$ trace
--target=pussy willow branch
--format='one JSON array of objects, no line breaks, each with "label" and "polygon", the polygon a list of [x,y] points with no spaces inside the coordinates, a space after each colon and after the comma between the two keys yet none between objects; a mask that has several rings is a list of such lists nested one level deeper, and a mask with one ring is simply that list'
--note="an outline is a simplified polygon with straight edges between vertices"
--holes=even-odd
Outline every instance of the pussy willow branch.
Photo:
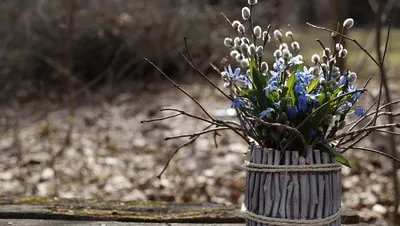
[{"label": "pussy willow branch", "polygon": [[199,132],[196,132],[188,134],[184,134],[173,136],[164,137],[164,140],[169,140],[173,139],[189,137],[189,138],[193,138],[197,136],[206,134],[211,132],[218,131],[226,130],[230,130],[232,128],[226,127],[219,127],[215,128],[209,129]]},{"label": "pussy willow branch", "polygon": [[363,46],[359,44],[357,40],[346,35],[342,34],[341,33],[328,28],[322,27],[312,24],[308,22],[306,22],[306,24],[314,28],[331,32],[341,36],[346,39],[353,42],[354,43],[365,53],[366,53],[371,60],[374,61],[375,64],[379,66],[380,64]]}]

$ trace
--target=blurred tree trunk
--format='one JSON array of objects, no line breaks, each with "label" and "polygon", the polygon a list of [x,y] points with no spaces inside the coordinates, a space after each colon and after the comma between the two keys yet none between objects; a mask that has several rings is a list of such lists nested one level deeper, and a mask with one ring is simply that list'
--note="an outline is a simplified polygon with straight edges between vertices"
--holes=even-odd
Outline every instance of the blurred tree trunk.
[{"label": "blurred tree trunk", "polygon": [[[339,33],[341,29],[342,24],[347,17],[348,9],[347,7],[348,5],[346,0],[330,0],[330,7],[332,10],[332,29],[336,31],[338,24],[340,24],[340,28]],[[337,58],[337,66],[342,69],[345,69],[346,66],[345,59],[341,58]],[[336,36],[335,40],[334,40],[336,44],[338,42],[340,37]],[[345,48],[345,43],[342,43],[344,48]],[[346,30],[345,33],[346,35]]]}]

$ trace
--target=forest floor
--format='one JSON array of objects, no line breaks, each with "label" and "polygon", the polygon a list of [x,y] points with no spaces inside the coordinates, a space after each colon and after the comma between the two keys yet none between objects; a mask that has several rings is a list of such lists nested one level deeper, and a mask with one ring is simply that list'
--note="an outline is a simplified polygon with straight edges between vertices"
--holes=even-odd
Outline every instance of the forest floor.
[{"label": "forest floor", "polygon": [[[147,84],[146,88],[139,92],[143,84],[137,83],[130,85],[130,91],[124,91],[105,102],[103,90],[98,90],[97,94],[92,96],[92,103],[80,105],[76,108],[70,145],[65,146],[65,138],[70,120],[66,106],[53,108],[52,104],[37,100],[21,105],[19,110],[3,107],[2,130],[0,136],[0,196],[32,196],[116,200],[128,201],[133,200],[162,200],[180,202],[209,202],[229,204],[238,204],[243,200],[242,190],[245,185],[245,173],[241,168],[248,146],[240,137],[230,132],[221,131],[216,149],[212,135],[200,137],[193,145],[183,148],[173,159],[161,179],[156,178],[161,171],[172,152],[187,139],[164,141],[163,137],[202,130],[205,125],[189,118],[176,117],[167,121],[141,124],[140,120],[168,115],[158,111],[166,106],[185,110],[191,113],[201,115],[201,111],[192,101],[170,85],[163,82],[155,82]],[[388,159],[375,154],[356,151],[350,151],[346,154],[352,165],[352,169],[343,167],[343,204],[357,211],[364,221],[373,222],[377,225],[386,225],[390,203],[393,199],[393,185],[389,176],[391,168]],[[202,103],[211,114],[219,114],[229,108],[230,103],[222,96],[203,82],[192,82],[181,85]],[[365,141],[364,145],[382,150],[387,147],[387,138],[378,134]],[[367,95],[362,105],[372,102],[371,97]],[[18,118],[18,129],[11,125]],[[370,90],[373,95],[377,88]],[[376,83],[371,86],[376,87]]]}]

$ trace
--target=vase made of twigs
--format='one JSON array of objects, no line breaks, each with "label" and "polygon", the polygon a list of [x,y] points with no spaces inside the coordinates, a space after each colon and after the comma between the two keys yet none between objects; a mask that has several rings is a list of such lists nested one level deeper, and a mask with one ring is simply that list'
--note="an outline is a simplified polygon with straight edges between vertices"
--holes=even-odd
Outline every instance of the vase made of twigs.
[{"label": "vase made of twigs", "polygon": [[256,145],[252,145],[248,152],[247,160],[243,166],[247,173],[246,180],[245,199],[242,205],[241,213],[246,220],[246,225],[332,225],[332,226],[341,225],[340,213],[341,207],[341,165],[325,152],[309,149],[306,154],[301,154],[296,151],[281,151],[263,147]]}]

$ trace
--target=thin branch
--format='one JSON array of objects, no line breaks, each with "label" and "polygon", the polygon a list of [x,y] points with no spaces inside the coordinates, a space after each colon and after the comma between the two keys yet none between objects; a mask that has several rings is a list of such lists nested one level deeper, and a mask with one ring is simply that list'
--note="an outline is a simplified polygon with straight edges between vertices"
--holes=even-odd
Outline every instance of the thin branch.
[{"label": "thin branch", "polygon": [[202,121],[212,124],[219,125],[217,124],[212,120],[209,120],[205,118],[201,117],[188,113],[185,111],[173,108],[163,108],[159,111],[172,111],[177,112],[182,115],[185,115],[192,118]]},{"label": "thin branch", "polygon": [[177,114],[167,116],[158,118],[154,118],[150,119],[142,120],[139,122],[144,123],[151,122],[160,121],[176,117],[182,115],[181,113],[177,113]]},{"label": "thin branch", "polygon": [[292,132],[293,133],[297,134],[297,136],[299,136],[301,141],[302,141],[304,147],[304,151],[306,151],[308,146],[306,141],[304,137],[298,129],[282,124],[278,123],[273,123],[267,122],[261,119],[256,117],[252,118],[250,117],[246,117],[247,120],[254,121],[257,123],[262,124],[269,127],[282,128],[286,129],[287,130]]},{"label": "thin branch", "polygon": [[357,40],[350,37],[346,35],[342,34],[341,33],[328,28],[322,27],[312,24],[308,22],[306,22],[306,24],[314,28],[331,32],[341,36],[346,39],[351,41],[357,45],[362,51],[366,53],[369,57],[376,65],[380,66],[380,64],[365,48],[359,44]]},{"label": "thin branch", "polygon": [[332,141],[336,140],[340,138],[357,134],[361,134],[361,133],[370,131],[374,131],[378,129],[389,128],[400,128],[400,123],[393,123],[389,124],[375,126],[371,126],[366,128],[364,128],[357,130],[352,131],[340,134],[336,136],[326,140],[328,143]]},{"label": "thin branch", "polygon": [[195,102],[202,111],[211,119],[212,119],[212,117],[204,108],[196,99],[182,88],[167,75],[159,68],[152,62],[149,59],[145,58],[143,59],[146,61],[154,67],[166,78],[172,83],[174,87],[178,89]]},{"label": "thin branch", "polygon": [[217,127],[219,128],[214,128],[201,131],[202,132],[198,132],[187,134],[182,134],[174,136],[164,137],[164,140],[168,140],[181,138],[190,137],[188,138],[193,138],[197,136],[203,135],[211,132],[225,130],[231,129],[227,127]]},{"label": "thin branch", "polygon": [[376,153],[382,155],[398,162],[400,162],[400,159],[397,158],[391,155],[384,152],[379,151],[374,149],[362,147],[340,147],[343,148],[356,150],[360,150]]}]

